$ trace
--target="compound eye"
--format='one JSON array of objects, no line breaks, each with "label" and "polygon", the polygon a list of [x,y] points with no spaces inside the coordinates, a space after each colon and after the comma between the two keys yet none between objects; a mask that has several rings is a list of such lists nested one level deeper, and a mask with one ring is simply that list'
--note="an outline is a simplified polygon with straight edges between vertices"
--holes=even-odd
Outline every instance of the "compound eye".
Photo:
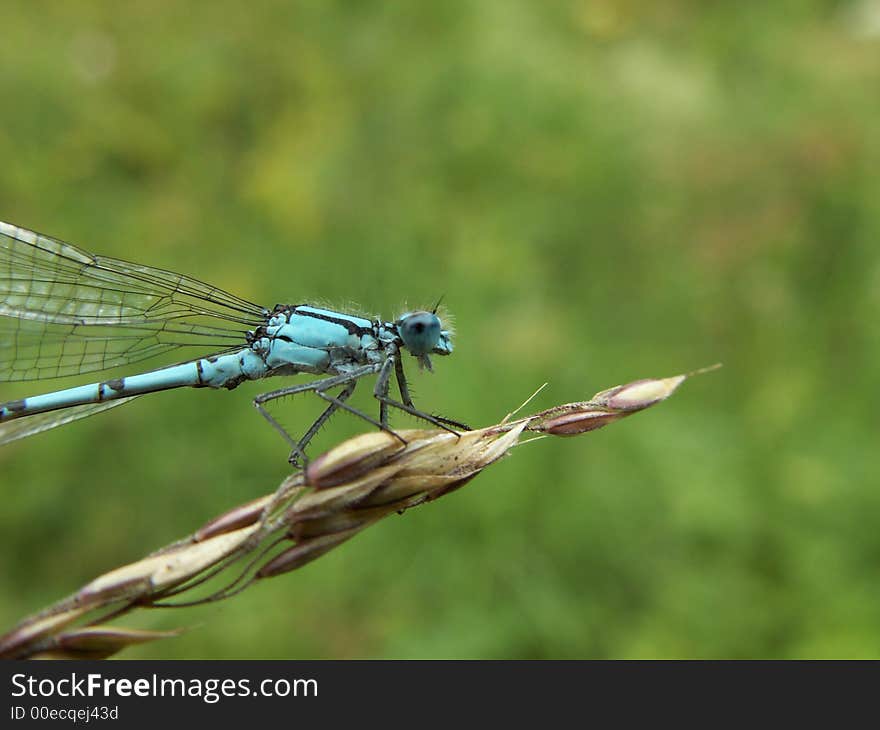
[{"label": "compound eye", "polygon": [[404,345],[413,355],[424,355],[430,353],[438,345],[441,335],[441,321],[435,314],[427,312],[417,312],[410,314],[404,315],[398,323],[399,332]]}]

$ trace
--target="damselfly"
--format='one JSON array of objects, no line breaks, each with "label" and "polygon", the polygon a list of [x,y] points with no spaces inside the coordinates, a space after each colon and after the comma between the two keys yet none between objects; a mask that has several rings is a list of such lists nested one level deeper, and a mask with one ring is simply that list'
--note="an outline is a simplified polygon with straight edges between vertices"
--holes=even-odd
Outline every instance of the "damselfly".
[{"label": "damselfly", "polygon": [[[447,430],[468,428],[463,424],[416,409],[409,394],[401,355],[408,350],[424,368],[431,369],[430,355],[451,355],[451,337],[434,310],[409,312],[392,322],[356,316],[304,304],[280,305],[267,309],[182,274],[92,254],[67,243],[0,221],[0,381],[40,380],[97,371],[141,361],[153,356],[197,345],[212,354],[131,376],[111,379],[0,404],[0,445],[109,409],[146,393],[182,387],[234,388],[244,381],[279,375],[312,374],[327,377],[263,394],[254,399],[255,407],[289,443],[292,462],[305,457],[305,446],[334,412],[343,409],[390,433],[387,409],[394,407]],[[274,399],[309,391],[329,403],[326,408],[300,439],[293,439],[263,406]],[[377,420],[346,403],[362,376],[377,375],[373,394],[380,404]],[[388,396],[392,374],[397,378],[400,401]]]}]

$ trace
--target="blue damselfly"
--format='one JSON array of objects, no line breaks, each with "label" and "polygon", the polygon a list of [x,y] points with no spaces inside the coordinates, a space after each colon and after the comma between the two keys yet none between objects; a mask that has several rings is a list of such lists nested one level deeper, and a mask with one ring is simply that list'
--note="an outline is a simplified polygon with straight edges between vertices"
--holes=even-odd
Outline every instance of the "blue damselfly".
[{"label": "blue damselfly", "polygon": [[[424,368],[431,369],[430,355],[451,355],[451,336],[434,310],[409,312],[394,321],[361,317],[305,304],[280,304],[268,309],[182,274],[92,254],[73,245],[0,221],[0,381],[41,380],[103,370],[189,347],[199,347],[208,354],[147,372],[74,387],[0,404],[0,445],[106,410],[147,393],[181,387],[236,388],[241,382],[279,375],[312,374],[326,377],[259,395],[254,401],[256,408],[290,444],[292,461],[305,457],[304,448],[335,410],[345,410],[388,432],[388,408],[396,408],[448,430],[468,428],[463,424],[416,409],[409,394],[401,356],[408,350]],[[273,399],[308,391],[316,394],[329,404],[301,438],[293,439],[264,406]],[[377,420],[346,403],[362,376],[376,375],[374,394],[380,405]],[[388,396],[393,374],[400,390],[400,401]]]}]

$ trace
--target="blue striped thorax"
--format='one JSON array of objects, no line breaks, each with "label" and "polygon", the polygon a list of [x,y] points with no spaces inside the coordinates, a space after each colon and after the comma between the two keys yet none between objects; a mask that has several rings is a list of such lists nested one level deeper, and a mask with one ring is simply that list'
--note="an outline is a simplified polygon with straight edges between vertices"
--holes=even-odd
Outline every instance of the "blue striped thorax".
[{"label": "blue striped thorax", "polygon": [[384,322],[305,305],[277,305],[267,319],[266,324],[256,329],[249,338],[251,349],[261,356],[271,371],[281,373],[290,371],[329,372],[343,372],[353,366],[382,362],[389,347],[408,351],[416,357],[422,367],[431,368],[429,354],[449,355],[453,350],[449,331],[442,329],[441,321],[435,313],[421,311],[406,313],[395,322]]}]

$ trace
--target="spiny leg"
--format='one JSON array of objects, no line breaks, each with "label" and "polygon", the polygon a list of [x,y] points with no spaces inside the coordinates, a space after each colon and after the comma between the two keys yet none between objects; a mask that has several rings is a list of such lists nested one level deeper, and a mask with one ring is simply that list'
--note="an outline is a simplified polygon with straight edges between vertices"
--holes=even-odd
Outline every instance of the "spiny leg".
[{"label": "spiny leg", "polygon": [[[258,395],[253,402],[255,407],[260,413],[284,439],[291,448],[291,460],[297,457],[302,460],[303,464],[307,463],[307,458],[300,445],[303,441],[298,442],[293,439],[279,422],[264,408],[263,404],[277,399],[310,391],[317,392],[322,389],[327,389],[339,386],[347,386],[363,376],[376,372],[379,366],[370,364],[357,369],[352,372],[284,388]],[[333,407],[334,411],[342,406],[337,405]],[[327,411],[318,418],[323,418]],[[307,434],[313,430],[311,426]],[[367,418],[368,421],[373,422],[372,419]],[[311,433],[310,438],[315,434]]]},{"label": "spiny leg", "polygon": [[[393,358],[396,378],[403,405],[418,412],[413,414],[423,418],[423,413],[416,408],[410,395],[401,357],[398,355]],[[473,430],[468,425],[436,414],[429,414],[433,420],[432,422],[444,429],[445,425],[467,431]],[[376,396],[380,401],[380,412],[389,405],[394,405],[394,401],[389,400],[384,400],[388,395],[388,386],[386,381],[382,394],[383,398]],[[380,372],[379,380],[381,381],[382,373]],[[377,381],[377,389],[379,384]]]},{"label": "spiny leg", "polygon": [[[403,411],[456,435],[460,435],[453,427],[457,427],[463,430],[470,430],[467,426],[452,420],[430,414],[417,409],[410,398],[402,365],[398,354],[392,354],[385,360],[379,374],[374,391],[374,396],[380,403],[380,416],[387,416],[387,406],[393,407]],[[397,401],[388,396],[392,360],[403,402]]]},{"label": "spiny leg", "polygon": [[[457,426],[463,430],[470,430],[468,427],[446,418],[438,417],[385,396],[375,395],[380,402],[403,411],[409,414],[426,421],[436,426],[457,436],[461,435],[453,426]],[[453,425],[446,425],[448,423]]]},{"label": "spiny leg", "polygon": [[[383,396],[387,396],[389,385],[392,364],[396,365],[398,361],[396,356],[390,356],[383,363],[374,388],[374,394],[379,393]],[[380,414],[380,421],[387,426],[388,420],[388,404],[384,401],[379,399],[380,406],[379,410]]]},{"label": "spiny leg", "polygon": [[[358,380],[352,380],[349,384],[342,389],[336,397],[338,402],[332,402],[314,422],[299,441],[289,457],[289,462],[295,467],[299,467],[300,457],[303,459],[303,466],[307,463],[305,455],[305,448],[320,429],[327,421],[340,407],[340,403],[348,399],[354,393]],[[314,391],[320,395],[321,390]]]},{"label": "spiny leg", "polygon": [[282,437],[288,444],[291,449],[291,453],[293,454],[297,448],[297,443],[287,432],[284,428],[266,409],[262,407],[261,402],[258,400],[259,396],[252,401],[257,410]]},{"label": "spiny leg", "polygon": [[347,404],[342,400],[333,396],[326,392],[326,389],[315,389],[317,395],[339,408],[355,415],[368,422],[397,439],[405,446],[407,443],[401,436],[388,426],[374,419],[363,412]]},{"label": "spiny leg", "polygon": [[443,424],[453,427],[453,429],[459,429],[465,431],[469,431],[474,430],[469,425],[446,417],[438,414],[431,414],[434,419]]},{"label": "spiny leg", "polygon": [[[411,407],[415,407],[410,395],[401,357],[399,355],[394,358],[395,374],[402,402]],[[386,389],[385,395],[387,395],[387,391]]]}]

